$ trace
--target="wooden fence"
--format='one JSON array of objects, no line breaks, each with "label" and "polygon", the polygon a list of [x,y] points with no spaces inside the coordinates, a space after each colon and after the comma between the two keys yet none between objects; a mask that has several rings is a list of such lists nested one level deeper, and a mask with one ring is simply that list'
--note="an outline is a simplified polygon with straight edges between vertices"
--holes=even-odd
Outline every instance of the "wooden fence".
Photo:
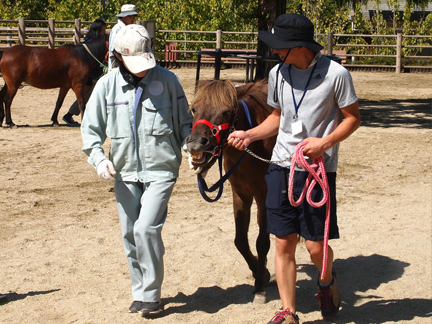
[{"label": "wooden fence", "polygon": [[[343,60],[343,65],[351,70],[360,69],[393,71],[397,73],[406,72],[432,72],[432,35],[385,35],[335,34],[316,34],[316,40],[324,46],[323,52],[327,55],[333,55],[340,56]],[[196,51],[204,49],[240,50],[255,51],[257,46],[257,32],[205,31],[173,30],[156,30],[155,21],[141,21],[137,23],[145,26],[154,40],[154,49],[159,64],[180,66],[184,64],[192,65],[196,63],[197,56]],[[28,20],[21,18],[17,20],[0,20],[0,50],[10,47],[16,44],[24,44],[32,46],[46,46],[53,48],[69,43],[80,44],[92,22],[77,20],[72,21],[38,20]],[[247,64],[244,60],[231,60],[227,59],[225,64]],[[107,22],[108,32],[115,22]],[[212,64],[212,58],[207,56],[206,64]],[[378,63],[367,62],[376,59]]]},{"label": "wooden fence", "polygon": [[[328,33],[330,34],[316,34],[316,40],[324,46],[323,54],[341,57],[344,66],[350,70],[370,70],[393,71],[397,73],[406,72],[432,72],[432,35],[403,35],[399,33],[395,35],[338,34]],[[158,40],[164,47],[159,46],[158,51],[165,54],[165,59],[160,55],[160,61],[171,62],[188,62],[199,49],[244,50],[256,50],[258,32],[228,32],[219,30],[202,32],[183,30],[158,30]],[[203,41],[193,41],[194,33],[212,35],[214,39]],[[372,64],[367,62],[374,58],[382,62]],[[350,39],[352,43],[344,43],[345,39]],[[231,35],[235,35],[237,40],[232,40]],[[403,54],[408,51],[416,54]],[[251,40],[245,40],[247,35]],[[237,41],[242,37],[244,41]],[[383,54],[383,48],[387,53]],[[227,61],[232,60],[227,57]]]},{"label": "wooden fence", "polygon": [[[76,44],[80,44],[88,30],[92,22],[76,19],[73,21],[57,21],[53,19],[43,20],[27,20],[24,18],[19,18],[19,20],[0,20],[0,49],[4,49],[12,46],[16,44],[20,44],[38,47],[42,47],[55,48],[69,43]],[[155,36],[155,25],[154,21],[140,21],[139,23],[145,26],[151,35]],[[107,33],[109,33],[111,28],[117,22],[107,22]]]}]

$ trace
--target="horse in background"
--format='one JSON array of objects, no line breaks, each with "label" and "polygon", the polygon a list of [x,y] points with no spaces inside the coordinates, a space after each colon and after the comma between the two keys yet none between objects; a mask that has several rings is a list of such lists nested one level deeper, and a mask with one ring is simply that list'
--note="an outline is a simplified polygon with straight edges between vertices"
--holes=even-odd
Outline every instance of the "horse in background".
[{"label": "horse in background", "polygon": [[[235,129],[241,129],[245,130],[249,128],[246,109],[241,100],[246,104],[253,127],[263,122],[272,112],[272,108],[266,103],[267,97],[267,84],[263,82],[250,83],[236,87],[229,81],[216,80],[208,82],[201,82],[191,106],[191,110],[194,116],[193,121],[193,128],[186,142],[190,156],[189,160],[192,169],[204,176],[217,159],[218,152],[223,152],[223,164],[226,173],[232,169],[245,153],[227,145],[228,134]],[[246,261],[255,279],[254,302],[263,304],[266,300],[265,287],[271,276],[266,268],[267,256],[270,246],[270,240],[267,231],[266,206],[267,185],[265,179],[268,164],[247,154],[237,168],[228,179],[232,189],[235,224],[235,246]],[[259,234],[256,241],[257,258],[251,251],[248,240],[248,233],[251,217],[251,207],[254,199],[257,206],[257,222],[259,226]],[[259,141],[253,142],[248,149],[265,159],[270,159],[276,136]]]},{"label": "horse in background", "polygon": [[60,88],[59,93],[53,114],[51,120],[54,126],[58,126],[58,113],[70,88],[74,91],[81,110],[81,116],[84,112],[85,104],[82,92],[84,86],[88,80],[92,70],[104,61],[107,51],[106,40],[106,36],[104,35],[84,45],[73,45],[69,44],[53,49],[32,47],[24,45],[16,45],[0,53],[0,70],[4,79],[5,83],[4,87],[0,90],[0,127],[2,126],[5,115],[6,117],[6,124],[12,128],[16,128],[16,125],[12,121],[10,108],[13,100],[22,82],[26,82],[27,84],[40,89],[45,89]]}]

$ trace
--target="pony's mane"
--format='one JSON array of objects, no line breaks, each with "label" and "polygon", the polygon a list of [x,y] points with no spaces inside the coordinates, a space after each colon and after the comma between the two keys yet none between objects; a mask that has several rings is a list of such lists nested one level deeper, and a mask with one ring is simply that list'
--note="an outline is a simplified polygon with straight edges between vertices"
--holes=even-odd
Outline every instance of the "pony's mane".
[{"label": "pony's mane", "polygon": [[231,81],[223,80],[217,80],[213,81],[200,81],[197,92],[191,106],[198,105],[211,108],[216,106],[231,107],[237,107],[240,99],[245,100],[245,101],[250,98],[254,100],[270,114],[272,113],[273,108],[267,104],[267,80],[261,80],[236,87],[234,85]]},{"label": "pony's mane", "polygon": [[[107,36],[103,35],[98,38],[91,41],[88,41],[85,43],[87,47],[94,56],[98,58],[104,57],[106,52],[106,37]],[[91,61],[94,60],[84,47],[82,44],[78,45],[74,45],[68,44],[70,45],[63,45],[71,47],[74,55],[80,57],[84,64],[90,64]]]},{"label": "pony's mane", "polygon": [[245,100],[249,98],[252,98],[270,114],[273,112],[273,108],[267,104],[267,97],[268,87],[267,80],[258,80],[258,81],[241,86],[237,88],[238,96],[239,99]]},{"label": "pony's mane", "polygon": [[198,105],[205,107],[211,108],[216,107],[233,107],[237,106],[237,101],[238,101],[236,89],[231,81],[216,80],[214,81],[201,81],[199,84],[198,90],[193,101],[191,106]]}]

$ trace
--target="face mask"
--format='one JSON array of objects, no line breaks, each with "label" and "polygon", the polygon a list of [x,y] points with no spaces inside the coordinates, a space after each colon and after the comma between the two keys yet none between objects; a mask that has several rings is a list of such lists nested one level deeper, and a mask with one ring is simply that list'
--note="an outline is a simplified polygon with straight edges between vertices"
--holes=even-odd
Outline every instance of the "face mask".
[{"label": "face mask", "polygon": [[135,87],[137,86],[139,82],[142,78],[134,75],[124,66],[123,62],[120,62],[119,65],[120,72],[126,82],[134,86]]}]

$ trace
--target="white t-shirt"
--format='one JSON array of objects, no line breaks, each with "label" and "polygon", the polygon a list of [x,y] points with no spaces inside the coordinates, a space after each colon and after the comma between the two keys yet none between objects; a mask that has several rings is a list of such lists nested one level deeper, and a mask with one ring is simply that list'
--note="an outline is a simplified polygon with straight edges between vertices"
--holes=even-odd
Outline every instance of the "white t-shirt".
[{"label": "white t-shirt", "polygon": [[[354,88],[351,76],[343,66],[323,56],[318,59],[316,64],[310,66],[306,69],[299,69],[292,65],[283,65],[280,70],[276,86],[276,74],[279,66],[275,66],[269,73],[268,88],[268,104],[277,109],[281,109],[281,119],[276,144],[273,150],[272,160],[281,161],[292,155],[297,145],[308,137],[315,137],[322,138],[333,132],[343,119],[343,113],[339,110],[358,101]],[[335,172],[337,168],[339,143],[324,153],[326,172]],[[296,120],[301,122],[301,130],[296,123],[293,129],[294,116],[296,112],[293,96],[298,107]],[[278,101],[274,101],[274,92],[277,85]],[[289,167],[292,162],[286,161],[280,166]],[[296,167],[296,170],[304,171],[306,170]],[[310,77],[306,92],[304,91]]]},{"label": "white t-shirt", "polygon": [[113,67],[112,65],[113,63],[113,58],[114,54],[113,53],[114,49],[114,45],[115,37],[119,30],[127,25],[120,19],[119,18],[117,24],[113,27],[110,33],[109,40],[109,56],[108,60],[109,62],[108,66],[108,70],[111,71]]}]

